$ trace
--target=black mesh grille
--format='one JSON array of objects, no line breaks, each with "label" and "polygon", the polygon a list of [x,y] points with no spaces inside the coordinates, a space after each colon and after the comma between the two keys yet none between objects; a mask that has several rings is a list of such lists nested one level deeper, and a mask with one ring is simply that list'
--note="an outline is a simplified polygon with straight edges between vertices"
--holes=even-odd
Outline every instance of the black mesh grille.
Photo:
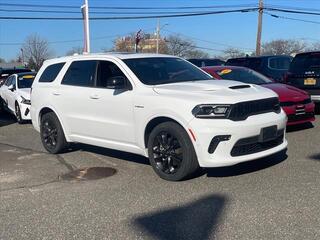
[{"label": "black mesh grille", "polygon": [[234,157],[240,156],[257,153],[263,151],[270,149],[279,145],[283,143],[284,135],[284,130],[280,130],[279,132],[278,130],[278,137],[275,139],[270,141],[264,142],[259,142],[259,136],[241,139],[235,144],[231,152],[231,156]]},{"label": "black mesh grille", "polygon": [[252,115],[255,115],[270,112],[274,112],[279,113],[280,111],[280,106],[278,98],[269,98],[267,99],[257,100],[245,102],[238,103],[232,106],[229,116],[229,119],[236,121],[244,120],[248,117]]}]

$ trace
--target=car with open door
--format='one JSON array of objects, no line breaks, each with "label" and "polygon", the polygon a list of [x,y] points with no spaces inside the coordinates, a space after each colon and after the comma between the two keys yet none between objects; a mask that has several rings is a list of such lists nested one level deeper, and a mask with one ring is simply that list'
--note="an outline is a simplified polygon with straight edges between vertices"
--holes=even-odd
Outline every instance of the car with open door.
[{"label": "car with open door", "polygon": [[207,67],[201,68],[217,79],[230,79],[242,82],[248,84],[256,84],[272,90],[278,94],[281,106],[284,110],[288,116],[288,120],[287,125],[294,125],[315,121],[315,105],[312,101],[308,93],[295,87],[284,84],[278,83],[273,81],[259,73],[251,69],[243,67],[229,66],[220,67],[216,66],[217,67]]},{"label": "car with open door", "polygon": [[9,76],[3,85],[0,89],[0,99],[1,109],[7,110],[8,112],[12,113],[16,116],[18,123],[22,123],[27,120],[31,120],[30,113],[30,105],[31,107],[30,97],[31,87],[36,74],[35,72],[27,72],[23,73],[19,73]]}]

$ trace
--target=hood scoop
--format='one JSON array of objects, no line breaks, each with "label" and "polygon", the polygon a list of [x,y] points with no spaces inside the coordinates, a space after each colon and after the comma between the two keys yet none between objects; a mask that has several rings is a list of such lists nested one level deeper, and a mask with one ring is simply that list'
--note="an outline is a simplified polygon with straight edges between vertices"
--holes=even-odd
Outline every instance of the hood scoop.
[{"label": "hood scoop", "polygon": [[249,88],[252,86],[248,85],[238,85],[229,87],[231,89],[238,89]]}]

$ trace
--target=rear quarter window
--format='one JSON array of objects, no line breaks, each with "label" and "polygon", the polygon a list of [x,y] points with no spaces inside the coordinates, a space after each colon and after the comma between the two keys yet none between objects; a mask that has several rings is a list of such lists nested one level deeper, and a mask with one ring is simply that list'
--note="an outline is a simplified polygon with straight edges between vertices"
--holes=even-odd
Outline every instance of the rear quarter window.
[{"label": "rear quarter window", "polygon": [[59,73],[65,64],[65,62],[61,62],[63,63],[58,63],[50,65],[45,69],[39,79],[39,82],[53,82],[56,78]]},{"label": "rear quarter window", "polygon": [[291,60],[290,58],[278,57],[273,57],[268,59],[268,64],[269,68],[279,70],[288,70],[290,65]]}]

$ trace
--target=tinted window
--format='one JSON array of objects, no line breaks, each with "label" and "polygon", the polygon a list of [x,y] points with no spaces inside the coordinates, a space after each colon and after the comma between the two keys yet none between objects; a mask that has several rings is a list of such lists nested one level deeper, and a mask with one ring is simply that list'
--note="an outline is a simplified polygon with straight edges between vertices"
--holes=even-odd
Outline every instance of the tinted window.
[{"label": "tinted window", "polygon": [[188,61],[199,67],[212,66],[220,66],[224,64],[225,62],[221,60],[217,59],[189,59]]},{"label": "tinted window", "polygon": [[31,88],[33,81],[35,77],[35,74],[30,73],[30,74],[19,75],[18,78],[18,87],[19,89],[24,88]]},{"label": "tinted window", "polygon": [[290,65],[291,60],[290,58],[282,57],[271,57],[273,58],[269,58],[268,63],[269,61],[269,68],[271,68],[279,70],[288,70]]},{"label": "tinted window", "polygon": [[15,77],[12,76],[8,77],[5,83],[6,86],[10,86],[12,83],[14,78]]},{"label": "tinted window", "polygon": [[318,73],[320,70],[320,53],[308,53],[310,54],[305,54],[297,55],[293,60],[290,66],[290,70],[289,71],[293,73],[298,73],[303,74],[307,71],[315,71],[315,69]]},{"label": "tinted window", "polygon": [[63,84],[78,86],[92,86],[94,85],[96,69],[97,61],[89,60],[85,60],[87,61],[76,61],[72,62],[64,77],[62,81],[62,85]]},{"label": "tinted window", "polygon": [[56,63],[58,64],[53,64],[47,67],[42,74],[39,79],[39,82],[53,82],[57,76],[64,65],[66,63]]},{"label": "tinted window", "polygon": [[223,79],[226,79],[239,81],[244,83],[253,84],[261,84],[272,83],[272,81],[261,74],[255,71],[250,69],[243,68],[235,69],[225,68],[223,69],[214,71]]},{"label": "tinted window", "polygon": [[98,73],[96,86],[99,87],[105,87],[109,86],[112,78],[121,76],[122,77],[126,77],[124,74],[117,65],[111,62],[105,61],[100,61],[99,63],[98,70],[97,74]]},{"label": "tinted window", "polygon": [[227,65],[237,66],[241,66],[250,68],[256,70],[260,69],[262,61],[260,58],[244,58],[242,59],[230,59],[227,61]]},{"label": "tinted window", "polygon": [[178,58],[157,58],[143,58],[125,59],[124,61],[128,66],[135,74],[139,79],[142,83],[149,85],[172,83],[190,81],[208,80],[212,78],[198,68],[186,61]]}]

